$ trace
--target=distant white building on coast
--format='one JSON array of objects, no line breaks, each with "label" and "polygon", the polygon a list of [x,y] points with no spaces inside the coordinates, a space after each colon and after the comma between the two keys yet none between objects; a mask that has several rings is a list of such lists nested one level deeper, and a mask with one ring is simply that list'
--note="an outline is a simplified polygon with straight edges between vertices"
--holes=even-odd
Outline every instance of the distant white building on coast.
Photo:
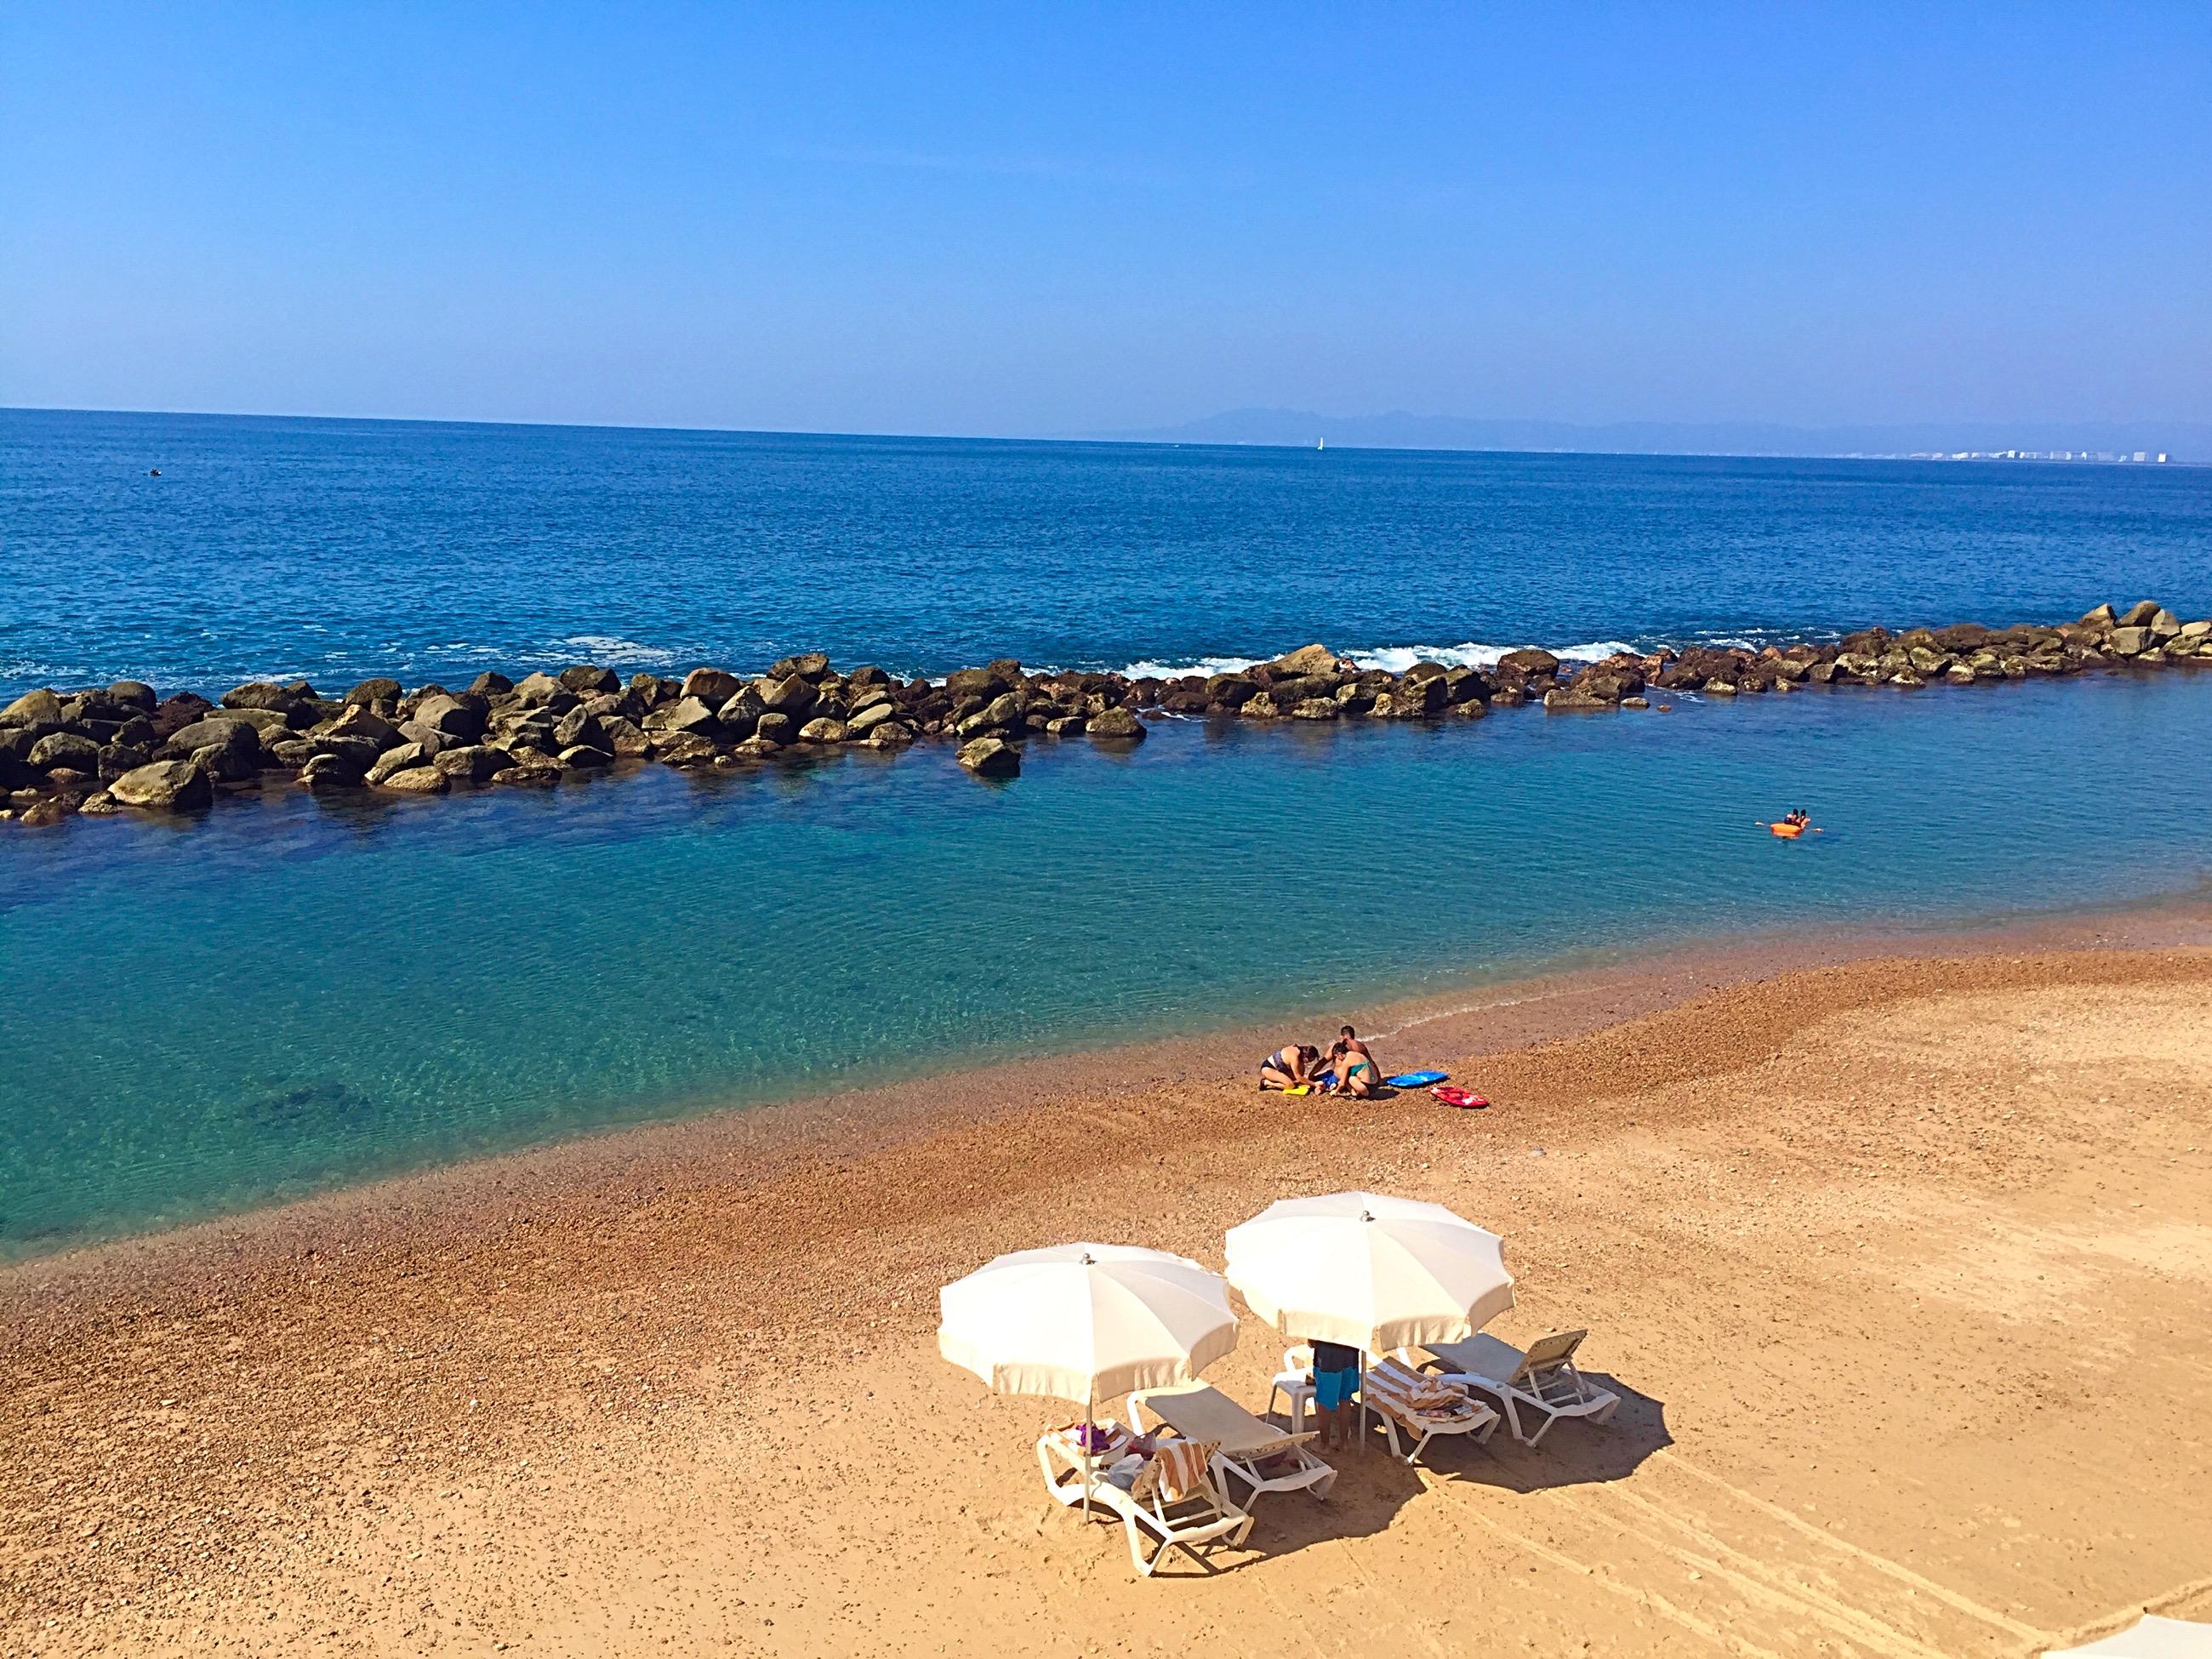
[{"label": "distant white building on coast", "polygon": [[1902,459],[1937,461],[2057,461],[2082,463],[2166,465],[2172,463],[2169,452],[2098,452],[2063,450],[2041,451],[2008,449],[1998,451],[1920,452],[1905,455],[1875,456],[1869,459]]}]

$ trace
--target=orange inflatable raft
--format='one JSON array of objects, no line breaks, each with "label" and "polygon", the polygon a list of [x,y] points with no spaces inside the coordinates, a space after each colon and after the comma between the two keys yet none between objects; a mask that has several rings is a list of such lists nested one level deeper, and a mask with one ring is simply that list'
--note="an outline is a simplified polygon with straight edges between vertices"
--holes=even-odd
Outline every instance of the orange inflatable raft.
[{"label": "orange inflatable raft", "polygon": [[1767,826],[1773,836],[1783,838],[1796,839],[1802,835],[1805,826],[1793,823],[1784,821],[1771,823]]}]

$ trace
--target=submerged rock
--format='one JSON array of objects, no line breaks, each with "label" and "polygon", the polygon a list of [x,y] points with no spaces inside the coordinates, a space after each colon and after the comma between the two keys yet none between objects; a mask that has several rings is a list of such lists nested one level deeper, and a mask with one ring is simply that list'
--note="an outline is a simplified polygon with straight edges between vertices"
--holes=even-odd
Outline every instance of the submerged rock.
[{"label": "submerged rock", "polygon": [[[1097,742],[1113,744],[1138,744],[1146,740],[1149,734],[1144,722],[1126,708],[1111,708],[1081,720],[1078,729]],[[1060,726],[1062,720],[1055,720],[1048,725]]]},{"label": "submerged rock", "polygon": [[986,736],[966,744],[957,752],[958,764],[975,775],[992,778],[1009,778],[1018,775],[1021,769],[1021,756],[1018,749],[998,738]]},{"label": "submerged rock", "polygon": [[213,789],[208,773],[196,760],[156,761],[126,773],[109,785],[111,798],[125,805],[151,811],[185,811],[204,810],[212,805]]}]

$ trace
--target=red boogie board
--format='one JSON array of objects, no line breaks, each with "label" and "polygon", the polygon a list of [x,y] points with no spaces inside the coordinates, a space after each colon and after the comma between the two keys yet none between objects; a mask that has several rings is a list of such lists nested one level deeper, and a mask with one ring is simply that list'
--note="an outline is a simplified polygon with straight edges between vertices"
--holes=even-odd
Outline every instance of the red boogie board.
[{"label": "red boogie board", "polygon": [[1428,1091],[1447,1106],[1461,1109],[1486,1109],[1490,1103],[1486,1098],[1465,1089],[1454,1085],[1444,1085],[1433,1087]]}]

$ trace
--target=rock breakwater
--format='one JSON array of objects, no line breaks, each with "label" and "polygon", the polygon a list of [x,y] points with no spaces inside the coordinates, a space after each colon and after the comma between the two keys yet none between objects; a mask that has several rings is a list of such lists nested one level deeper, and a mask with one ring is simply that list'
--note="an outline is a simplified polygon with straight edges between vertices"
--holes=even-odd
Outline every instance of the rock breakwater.
[{"label": "rock breakwater", "polygon": [[298,786],[314,793],[435,795],[479,787],[539,787],[643,763],[730,770],[846,746],[893,753],[925,740],[951,744],[959,764],[981,777],[1017,777],[1028,741],[1076,738],[1127,748],[1145,740],[1147,718],[1181,716],[1266,721],[1476,719],[1515,706],[1591,714],[1647,708],[1655,691],[1725,696],[1784,694],[1814,687],[1882,686],[1900,690],[2212,663],[2212,620],[2185,620],[2153,600],[2120,611],[2101,605],[2071,623],[1864,629],[1834,640],[1660,649],[1574,662],[1536,648],[1508,652],[1489,670],[1419,661],[1398,674],[1360,665],[1316,643],[1238,672],[1146,678],[1075,671],[1030,673],[1009,659],[932,679],[902,680],[873,665],[841,672],[819,652],[787,657],[752,677],[706,665],[678,678],[581,665],[516,680],[489,672],[460,690],[372,678],[333,697],[305,682],[245,684],[210,699],[129,681],[79,690],[35,689],[0,709],[0,816],[37,828],[74,815],[199,811],[241,792]]}]

